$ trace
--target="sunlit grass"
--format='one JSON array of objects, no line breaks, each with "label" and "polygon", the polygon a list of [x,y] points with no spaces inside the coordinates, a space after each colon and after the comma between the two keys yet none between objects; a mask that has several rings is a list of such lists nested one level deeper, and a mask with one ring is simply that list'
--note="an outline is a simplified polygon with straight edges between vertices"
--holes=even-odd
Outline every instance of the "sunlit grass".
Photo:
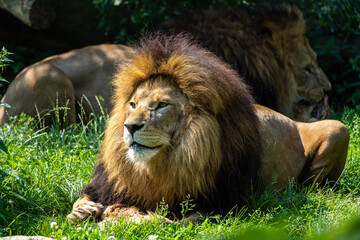
[{"label": "sunlit grass", "polygon": [[64,129],[55,124],[51,127],[39,129],[36,125],[36,120],[23,116],[6,125],[1,126],[0,135],[8,149],[8,154],[0,152],[0,236],[17,235],[39,235],[61,239],[144,239],[286,239],[350,239],[351,235],[359,236],[360,222],[356,217],[360,215],[360,173],[360,107],[354,109],[346,110],[342,115],[337,117],[349,127],[351,135],[347,166],[342,177],[333,189],[300,189],[293,182],[282,195],[272,192],[252,196],[248,209],[236,209],[226,217],[212,216],[199,224],[185,226],[160,222],[145,222],[138,224],[124,219],[99,225],[89,220],[82,223],[73,224],[68,222],[65,217],[71,210],[72,204],[79,196],[79,191],[90,180],[96,160],[107,117],[98,118],[87,123],[72,125]]}]

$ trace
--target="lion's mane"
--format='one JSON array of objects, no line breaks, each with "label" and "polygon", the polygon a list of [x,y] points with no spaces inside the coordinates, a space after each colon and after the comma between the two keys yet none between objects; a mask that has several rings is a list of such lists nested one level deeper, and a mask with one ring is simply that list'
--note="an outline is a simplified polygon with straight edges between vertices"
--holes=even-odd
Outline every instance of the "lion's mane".
[{"label": "lion's mane", "polygon": [[[105,136],[101,149],[100,159],[91,182],[83,189],[83,194],[90,196],[92,201],[108,205],[119,203],[133,205],[145,210],[154,209],[163,198],[172,212],[179,213],[179,205],[188,195],[195,200],[196,209],[207,212],[225,213],[236,205],[242,205],[250,192],[257,179],[262,150],[259,132],[258,121],[253,108],[253,100],[246,86],[237,73],[211,53],[194,44],[184,35],[165,37],[161,35],[147,36],[136,46],[127,62],[121,64],[120,68],[113,81],[115,89],[114,106],[105,132]],[[195,111],[184,113],[184,123],[177,136],[173,137],[173,148],[165,157],[142,163],[133,163],[127,159],[127,148],[123,140],[123,133],[126,109],[129,101],[136,88],[143,82],[155,79],[160,76],[178,87],[194,107]]]},{"label": "lion's mane", "polygon": [[162,24],[158,30],[163,32],[172,34],[182,32],[189,32],[205,47],[214,53],[232,66],[245,80],[251,87],[256,101],[260,104],[280,112],[294,119],[292,111],[291,100],[296,94],[296,82],[294,74],[294,64],[291,59],[300,46],[307,44],[305,37],[305,33],[306,27],[304,18],[300,10],[293,6],[279,4],[279,5],[260,6],[235,9],[230,9],[197,11],[179,16]]}]

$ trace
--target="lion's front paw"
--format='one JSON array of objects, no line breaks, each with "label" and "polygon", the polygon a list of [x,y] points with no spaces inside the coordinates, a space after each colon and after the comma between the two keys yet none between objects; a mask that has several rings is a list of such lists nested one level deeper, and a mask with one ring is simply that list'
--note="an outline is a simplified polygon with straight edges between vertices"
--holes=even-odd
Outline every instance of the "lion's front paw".
[{"label": "lion's front paw", "polygon": [[68,216],[67,214],[67,219],[78,221],[81,221],[91,216],[92,217],[99,217],[103,209],[104,208],[102,204],[91,201],[86,197],[84,197],[79,199],[74,203],[72,211]]},{"label": "lion's front paw", "polygon": [[103,213],[102,217],[105,221],[109,221],[120,218],[120,217],[124,217],[129,220],[135,222],[133,223],[139,224],[144,221],[153,221],[157,219],[163,221],[170,223],[173,223],[173,221],[165,217],[156,215],[148,210],[146,213],[142,211],[138,208],[134,206],[130,206],[123,204],[115,204],[107,207]]}]

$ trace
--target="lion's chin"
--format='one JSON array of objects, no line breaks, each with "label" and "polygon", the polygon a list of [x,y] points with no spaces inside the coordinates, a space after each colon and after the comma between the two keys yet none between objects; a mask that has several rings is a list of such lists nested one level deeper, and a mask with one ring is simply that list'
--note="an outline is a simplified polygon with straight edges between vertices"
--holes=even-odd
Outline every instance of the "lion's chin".
[{"label": "lion's chin", "polygon": [[133,162],[146,162],[148,161],[158,153],[161,146],[152,147],[148,147],[135,142],[129,147],[129,148],[127,152],[127,157]]}]

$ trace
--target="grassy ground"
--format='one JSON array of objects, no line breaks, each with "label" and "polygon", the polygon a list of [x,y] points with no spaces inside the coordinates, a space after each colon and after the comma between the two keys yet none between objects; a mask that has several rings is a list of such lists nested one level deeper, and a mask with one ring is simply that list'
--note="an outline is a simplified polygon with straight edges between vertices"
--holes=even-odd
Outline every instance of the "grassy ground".
[{"label": "grassy ground", "polygon": [[64,129],[56,125],[46,129],[35,128],[35,120],[22,116],[12,123],[1,127],[0,136],[8,147],[8,154],[0,152],[0,236],[17,235],[41,235],[61,239],[201,239],[205,238],[214,239],[360,239],[360,207],[359,203],[360,197],[360,107],[345,111],[342,115],[337,117],[349,127],[351,135],[347,166],[342,177],[333,189],[319,189],[315,187],[307,189],[298,189],[296,184],[291,184],[285,193],[280,196],[271,192],[253,196],[247,209],[237,210],[224,217],[217,216],[208,218],[201,224],[184,226],[157,221],[138,224],[123,219],[117,222],[99,225],[89,221],[78,224],[71,224],[64,218],[71,210],[72,203],[78,198],[80,189],[90,180],[100,143],[102,139],[106,118],[100,118],[88,124],[73,125]]}]

